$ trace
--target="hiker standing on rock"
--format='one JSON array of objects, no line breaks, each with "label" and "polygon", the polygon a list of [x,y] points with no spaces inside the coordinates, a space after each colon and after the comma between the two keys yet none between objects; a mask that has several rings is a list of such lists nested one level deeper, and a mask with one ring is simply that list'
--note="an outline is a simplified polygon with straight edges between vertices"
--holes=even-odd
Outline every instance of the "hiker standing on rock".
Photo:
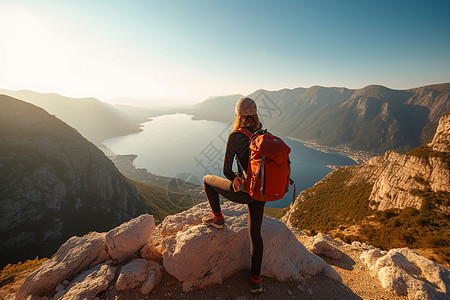
[{"label": "hiker standing on rock", "polygon": [[[247,166],[249,159],[249,138],[245,133],[235,130],[240,129],[245,129],[252,133],[260,129],[262,125],[257,114],[257,108],[256,104],[252,99],[244,97],[237,102],[235,110],[236,116],[234,124],[234,131],[229,135],[224,159],[223,172],[227,179],[212,175],[206,175],[203,179],[204,189],[213,213],[202,218],[203,223],[219,228],[223,228],[225,223],[221,211],[219,199],[219,194],[231,201],[248,205],[248,218],[251,247],[251,264],[250,289],[251,293],[259,293],[263,291],[261,283],[260,274],[263,255],[263,242],[261,234],[261,227],[263,219],[265,202],[254,199],[244,190],[244,173],[248,170],[243,170],[241,166]],[[236,174],[232,171],[233,160],[236,154],[238,158],[240,165]]]}]

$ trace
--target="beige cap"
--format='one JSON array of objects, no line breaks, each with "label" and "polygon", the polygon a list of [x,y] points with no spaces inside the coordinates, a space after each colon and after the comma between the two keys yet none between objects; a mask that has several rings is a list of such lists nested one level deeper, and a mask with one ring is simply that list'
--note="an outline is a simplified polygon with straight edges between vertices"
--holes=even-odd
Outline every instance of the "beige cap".
[{"label": "beige cap", "polygon": [[245,116],[256,115],[257,113],[257,107],[255,101],[250,98],[246,97],[242,97],[237,103],[235,109],[235,113],[238,115]]}]

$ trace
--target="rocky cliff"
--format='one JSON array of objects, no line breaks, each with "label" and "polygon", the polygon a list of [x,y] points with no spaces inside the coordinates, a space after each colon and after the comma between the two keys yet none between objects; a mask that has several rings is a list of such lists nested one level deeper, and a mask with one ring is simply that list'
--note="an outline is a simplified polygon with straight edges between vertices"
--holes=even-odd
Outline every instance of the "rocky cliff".
[{"label": "rocky cliff", "polygon": [[387,152],[384,157],[377,157],[373,158],[367,162],[367,167],[372,169],[376,177],[370,196],[369,201],[374,201],[376,207],[380,210],[384,210],[394,208],[421,207],[425,198],[423,194],[428,193],[438,194],[442,192],[449,193],[450,189],[450,113],[441,118],[433,140],[425,146],[410,152],[405,155],[401,155],[392,151]]},{"label": "rocky cliff", "polygon": [[[415,149],[403,155],[393,151],[386,152],[384,156],[377,156],[358,166],[350,166],[341,168],[340,172],[346,172],[349,180],[345,183],[348,187],[362,182],[370,186],[370,194],[367,200],[371,203],[372,208],[382,210],[411,207],[420,208],[426,198],[432,194],[443,194],[444,199],[450,191],[450,112],[441,118],[434,137],[431,142],[424,146]],[[308,190],[299,195],[297,199],[299,204],[309,198]],[[333,172],[316,185],[324,184],[339,172]],[[289,213],[284,217],[287,221]],[[296,210],[294,205],[290,210]]]},{"label": "rocky cliff", "polygon": [[450,261],[448,250],[450,239],[450,225],[448,221],[450,210],[450,160],[449,141],[450,113],[441,118],[435,135],[431,142],[402,155],[390,150],[382,156],[375,157],[360,165],[343,167],[329,174],[314,186],[300,193],[295,203],[291,205],[282,219],[290,226],[303,230],[331,233],[347,241],[362,240],[387,250],[397,247],[428,248],[434,254],[430,256],[440,261]]},{"label": "rocky cliff", "polygon": [[136,190],[118,171],[114,165],[103,153],[71,127],[42,109],[30,104],[4,95],[0,95],[0,233],[2,242],[0,246],[1,264],[10,263],[39,255],[49,255],[55,251],[60,244],[72,235],[83,234],[93,230],[107,230],[135,216],[147,211],[147,206]]}]

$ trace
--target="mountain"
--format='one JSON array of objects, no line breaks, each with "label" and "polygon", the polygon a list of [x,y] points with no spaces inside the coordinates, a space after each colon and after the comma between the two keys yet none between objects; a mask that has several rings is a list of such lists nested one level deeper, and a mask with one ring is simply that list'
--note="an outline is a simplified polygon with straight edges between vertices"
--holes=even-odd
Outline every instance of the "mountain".
[{"label": "mountain", "polygon": [[[343,88],[314,86],[310,88],[285,89],[277,91],[258,90],[248,96],[257,101],[259,114],[263,122],[263,126],[270,129],[273,133],[305,140],[315,140],[318,144],[330,146],[346,145],[355,150],[363,150],[376,153],[382,153],[388,150],[395,150],[404,153],[429,141],[433,135],[440,117],[450,110],[450,83],[446,83],[405,90],[394,90],[382,86],[374,85],[355,90]],[[234,107],[240,95],[207,100],[193,107],[190,112],[199,118],[227,122],[231,122],[234,118]]]},{"label": "mountain", "polygon": [[139,124],[143,122],[151,116],[156,115],[155,111],[151,111],[144,109],[140,109],[124,106],[116,107],[100,101],[94,98],[71,98],[52,93],[46,94],[26,90],[14,91],[0,89],[0,94],[4,94],[33,104],[44,109],[78,130],[82,135],[95,144],[99,144],[104,140],[111,137],[123,135],[139,131]]},{"label": "mountain", "polygon": [[237,94],[226,96],[217,96],[211,97],[200,103],[194,105],[189,109],[183,111],[189,114],[193,114],[195,117],[195,119],[203,119],[219,121],[227,123],[231,122],[234,118],[235,115],[234,110],[234,104],[244,95]]},{"label": "mountain", "polygon": [[450,183],[450,112],[441,118],[433,139],[427,144],[402,155],[392,151],[386,152],[384,156],[375,157],[360,165],[344,167],[332,172],[314,186],[300,193],[295,203],[288,210],[282,219],[291,226],[303,230],[327,232],[347,241],[356,240],[364,241],[386,250],[405,246],[434,252],[431,257],[449,264],[450,256]]},{"label": "mountain", "polygon": [[33,105],[4,95],[0,95],[0,235],[2,242],[0,246],[0,265],[37,256],[47,256],[55,251],[59,245],[72,235],[81,235],[93,230],[107,230],[144,212],[148,212],[148,205],[132,184],[121,174],[110,160],[96,147],[64,122]]}]

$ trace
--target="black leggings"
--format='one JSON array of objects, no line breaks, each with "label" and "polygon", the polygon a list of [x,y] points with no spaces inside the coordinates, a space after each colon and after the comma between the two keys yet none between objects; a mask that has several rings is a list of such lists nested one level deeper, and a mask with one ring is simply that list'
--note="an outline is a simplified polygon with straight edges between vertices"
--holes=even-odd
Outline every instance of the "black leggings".
[{"label": "black leggings", "polygon": [[248,220],[251,245],[251,251],[252,263],[251,270],[252,274],[259,275],[261,270],[263,251],[263,242],[261,234],[261,227],[263,219],[265,202],[253,199],[249,194],[242,191],[234,192],[231,181],[214,175],[208,175],[203,178],[204,189],[208,200],[213,212],[219,212],[221,211],[219,199],[219,194],[232,201],[235,202],[248,205],[248,212],[249,216]]}]

